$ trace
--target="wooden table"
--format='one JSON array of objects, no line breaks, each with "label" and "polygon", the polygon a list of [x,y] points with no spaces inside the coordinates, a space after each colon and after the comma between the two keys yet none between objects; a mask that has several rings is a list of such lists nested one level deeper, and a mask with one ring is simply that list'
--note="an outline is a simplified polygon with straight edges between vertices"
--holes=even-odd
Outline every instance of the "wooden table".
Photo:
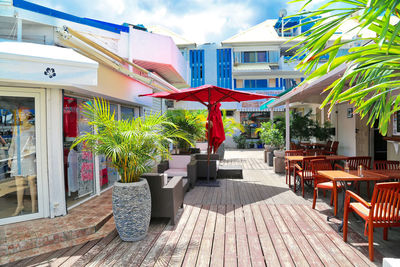
[{"label": "wooden table", "polygon": [[[353,188],[354,182],[371,181],[382,181],[386,180],[391,179],[388,175],[386,175],[366,170],[363,170],[363,175],[364,176],[360,177],[357,170],[352,170],[348,172],[343,171],[339,170],[323,170],[318,172],[318,174],[325,178],[327,178],[335,183],[340,183],[345,190],[342,190],[342,198],[340,210],[343,210],[344,206],[345,196],[345,191]],[[338,227],[340,232],[342,229],[342,225]],[[337,211],[337,206],[333,208]],[[334,200],[336,206],[336,199],[335,201]],[[329,221],[329,216],[328,219]]]},{"label": "wooden table", "polygon": [[[326,157],[326,159],[333,161],[340,160],[345,160],[349,158],[348,156],[338,155],[319,155]],[[303,160],[305,156],[285,156],[286,159],[290,162],[299,162]],[[311,156],[306,156],[309,157]]]},{"label": "wooden table", "polygon": [[325,148],[326,146],[326,144],[318,143],[300,143],[301,146],[304,146],[308,148]]},{"label": "wooden table", "polygon": [[389,180],[400,180],[400,170],[365,170],[366,173],[371,175],[376,174],[387,176]]}]

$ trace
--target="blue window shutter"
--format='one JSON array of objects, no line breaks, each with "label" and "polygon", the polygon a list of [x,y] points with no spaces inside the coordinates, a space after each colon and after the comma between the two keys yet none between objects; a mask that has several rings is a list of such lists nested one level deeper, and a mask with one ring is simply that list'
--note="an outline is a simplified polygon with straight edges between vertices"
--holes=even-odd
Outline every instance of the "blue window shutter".
[{"label": "blue window shutter", "polygon": [[217,49],[217,86],[228,88],[232,88],[232,63],[231,61],[232,57],[231,53],[231,49],[227,49]]}]

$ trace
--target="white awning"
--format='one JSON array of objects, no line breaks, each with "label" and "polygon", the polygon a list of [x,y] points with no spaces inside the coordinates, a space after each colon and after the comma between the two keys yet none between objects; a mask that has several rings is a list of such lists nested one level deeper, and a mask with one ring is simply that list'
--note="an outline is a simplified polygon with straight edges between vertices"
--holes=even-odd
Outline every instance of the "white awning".
[{"label": "white awning", "polygon": [[20,42],[0,42],[0,81],[7,82],[18,82],[39,84],[60,85],[72,85],[97,86],[97,75],[98,63],[76,52],[72,49],[54,46]]},{"label": "white awning", "polygon": [[294,103],[298,102],[303,103],[308,103],[321,104],[327,95],[322,91],[336,80],[341,77],[346,69],[346,65],[343,64],[332,71],[317,79],[308,83],[305,82],[301,84],[287,93],[283,95],[267,106],[271,108],[284,105],[287,101],[290,103]]}]

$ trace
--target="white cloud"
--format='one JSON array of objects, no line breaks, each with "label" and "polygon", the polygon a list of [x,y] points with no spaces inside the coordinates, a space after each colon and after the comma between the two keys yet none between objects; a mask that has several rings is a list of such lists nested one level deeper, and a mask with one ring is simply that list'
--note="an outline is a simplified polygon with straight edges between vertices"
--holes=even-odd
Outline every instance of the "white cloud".
[{"label": "white cloud", "polygon": [[141,2],[137,0],[105,0],[97,1],[94,5],[92,1],[78,0],[63,1],[49,0],[31,0],[38,4],[47,6],[53,8],[57,7],[58,10],[76,15],[119,24],[126,22],[133,24],[154,25],[161,25],[168,28],[185,37],[198,43],[209,42],[217,42],[226,39],[244,29],[253,26],[254,17],[256,6],[252,6],[250,1],[246,1],[234,3],[232,1],[216,0],[190,0],[183,2],[179,1],[175,2],[159,0],[149,0]]},{"label": "white cloud", "polygon": [[127,7],[125,14],[129,13],[133,15],[129,17],[125,17],[125,20],[134,23],[141,23],[145,25],[161,25],[175,31],[185,37],[198,43],[208,42],[217,40],[208,40],[207,36],[214,35],[212,36],[227,34],[223,31],[230,31],[234,28],[243,27],[248,27],[253,14],[252,9],[244,4],[224,4],[223,6],[217,5],[212,1],[208,1],[212,3],[206,3],[202,2],[202,9],[188,10],[184,13],[173,13],[168,10],[165,4],[158,5],[156,11],[146,10],[135,11],[135,7]]}]

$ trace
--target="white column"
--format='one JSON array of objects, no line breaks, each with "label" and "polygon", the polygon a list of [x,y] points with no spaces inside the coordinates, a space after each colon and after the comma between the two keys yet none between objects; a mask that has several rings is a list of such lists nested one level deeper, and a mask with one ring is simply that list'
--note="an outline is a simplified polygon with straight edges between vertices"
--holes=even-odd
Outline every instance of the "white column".
[{"label": "white column", "polygon": [[52,217],[64,215],[66,214],[66,210],[64,178],[63,143],[63,138],[62,134],[63,124],[63,114],[62,91],[56,88],[46,88],[47,102],[47,142],[48,148],[47,152],[48,162],[49,189],[50,209],[50,216]]},{"label": "white column", "polygon": [[285,114],[286,132],[286,149],[289,150],[290,150],[290,120],[289,105],[289,101],[286,101],[285,106]]},{"label": "white column", "polygon": [[17,40],[18,42],[22,42],[22,20],[19,18],[17,18]]},{"label": "white column", "polygon": [[273,121],[274,119],[274,112],[273,108],[271,108],[270,115],[270,120]]},{"label": "white column", "polygon": [[324,106],[321,110],[321,124],[323,125],[325,122],[325,113],[324,115],[325,111],[325,109]]}]

